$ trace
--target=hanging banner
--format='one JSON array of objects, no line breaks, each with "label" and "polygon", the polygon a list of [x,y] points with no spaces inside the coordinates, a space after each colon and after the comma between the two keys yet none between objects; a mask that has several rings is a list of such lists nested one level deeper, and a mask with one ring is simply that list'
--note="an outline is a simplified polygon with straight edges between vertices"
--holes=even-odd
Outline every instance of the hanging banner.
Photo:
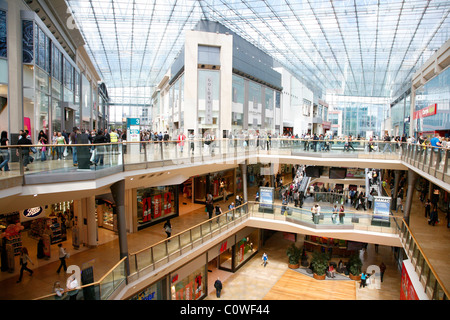
[{"label": "hanging banner", "polygon": [[205,102],[205,124],[208,125],[212,125],[213,123],[213,78],[211,77],[207,77],[206,80],[206,86],[205,91],[206,89]]},{"label": "hanging banner", "polygon": [[161,216],[162,212],[162,207],[161,194],[160,194],[153,196],[152,210],[153,216],[152,218],[158,218]]}]

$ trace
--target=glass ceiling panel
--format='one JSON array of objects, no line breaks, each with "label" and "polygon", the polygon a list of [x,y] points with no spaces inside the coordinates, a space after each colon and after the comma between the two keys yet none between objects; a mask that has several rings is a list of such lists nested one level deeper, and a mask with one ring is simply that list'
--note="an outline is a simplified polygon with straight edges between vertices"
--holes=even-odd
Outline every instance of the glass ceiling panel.
[{"label": "glass ceiling panel", "polygon": [[147,88],[136,93],[151,95],[149,88],[154,88],[168,70],[184,44],[185,31],[193,28],[200,19],[207,19],[221,23],[271,56],[300,78],[319,89],[343,95],[389,97],[409,79],[416,69],[424,62],[450,37],[450,0],[342,0],[338,1],[306,0],[200,0],[66,0],[86,41],[87,50],[103,80],[109,88],[118,88],[114,92],[124,91],[128,96],[133,92],[124,88]]}]

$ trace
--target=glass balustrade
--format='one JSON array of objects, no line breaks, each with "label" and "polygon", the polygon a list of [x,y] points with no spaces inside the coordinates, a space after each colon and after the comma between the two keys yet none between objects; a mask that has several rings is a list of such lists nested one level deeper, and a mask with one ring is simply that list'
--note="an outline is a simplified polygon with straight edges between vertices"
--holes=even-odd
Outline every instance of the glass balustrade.
[{"label": "glass balustrade", "polygon": [[[122,142],[110,144],[45,145],[45,149],[40,145],[32,146],[35,153],[31,151],[31,146],[24,147],[19,146],[1,147],[1,159],[9,159],[8,164],[10,171],[0,171],[0,179],[23,175],[32,175],[36,176],[40,174],[97,171],[113,168],[120,170],[132,170],[135,165],[138,169],[147,168],[154,168],[173,165],[197,165],[205,162],[228,163],[234,163],[237,158],[270,155],[330,158],[351,158],[363,160],[400,160],[445,182],[450,183],[449,171],[449,149],[440,148],[438,153],[428,146],[393,142],[358,140],[349,144],[342,140],[324,140],[282,139],[275,138],[269,140],[247,139],[218,139],[210,143],[203,139],[187,140],[183,142],[171,141]],[[25,183],[33,184],[33,180],[25,180]],[[96,179],[94,174],[91,179]]]}]

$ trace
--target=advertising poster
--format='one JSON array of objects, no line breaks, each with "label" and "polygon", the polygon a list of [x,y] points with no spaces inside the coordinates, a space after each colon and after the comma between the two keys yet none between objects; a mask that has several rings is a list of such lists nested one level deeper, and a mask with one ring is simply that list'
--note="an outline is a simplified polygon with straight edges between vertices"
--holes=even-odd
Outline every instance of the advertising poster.
[{"label": "advertising poster", "polygon": [[162,203],[161,194],[160,194],[153,196],[153,218],[158,218],[161,216],[162,212]]},{"label": "advertising poster", "polygon": [[385,222],[389,222],[390,208],[390,202],[391,198],[389,197],[376,197],[378,196],[374,197],[374,211],[373,220],[381,221]]},{"label": "advertising poster", "polygon": [[195,277],[195,298],[196,300],[200,298],[202,294],[202,277],[203,276],[199,275]]},{"label": "advertising poster", "polygon": [[184,291],[183,293],[184,288],[179,289],[181,290],[176,291],[176,300],[184,300]]},{"label": "advertising poster", "polygon": [[262,209],[273,210],[274,190],[274,188],[268,187],[260,187],[259,195],[260,197],[260,209]]},{"label": "advertising poster", "polygon": [[239,262],[242,262],[244,259],[244,248],[245,248],[244,244],[241,244],[239,248]]},{"label": "advertising poster", "polygon": [[185,300],[193,300],[193,284],[194,283],[190,282],[185,286]]},{"label": "advertising poster", "polygon": [[217,197],[219,194],[219,182],[218,180],[214,180],[213,183],[213,197]]},{"label": "advertising poster", "polygon": [[172,210],[171,199],[171,194],[170,192],[166,192],[164,195],[164,213],[165,215],[170,214]]},{"label": "advertising poster", "polygon": [[147,222],[151,220],[151,198],[143,198],[143,222]]},{"label": "advertising poster", "polygon": [[410,278],[406,267],[404,261],[402,264],[401,289],[400,294],[400,300],[419,300],[413,284]]}]

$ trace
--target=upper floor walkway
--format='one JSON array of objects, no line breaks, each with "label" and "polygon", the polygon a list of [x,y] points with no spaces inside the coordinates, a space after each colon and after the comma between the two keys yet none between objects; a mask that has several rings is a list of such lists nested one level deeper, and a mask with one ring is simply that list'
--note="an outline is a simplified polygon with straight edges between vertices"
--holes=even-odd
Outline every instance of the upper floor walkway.
[{"label": "upper floor walkway", "polygon": [[19,146],[10,146],[9,151],[11,161],[9,163],[10,171],[0,171],[0,212],[9,212],[36,206],[41,204],[76,199],[110,192],[109,186],[120,180],[125,180],[126,189],[173,184],[180,184],[192,176],[234,168],[241,163],[260,163],[273,166],[276,172],[278,164],[301,164],[318,166],[412,170],[446,191],[450,191],[449,149],[434,148],[404,143],[360,140],[354,141],[348,146],[343,140],[322,140],[317,141],[297,139],[218,139],[209,144],[204,140],[195,140],[178,141],[144,142],[125,142],[93,145],[89,144],[77,144],[75,148],[77,163],[75,167],[73,145],[46,146],[45,150],[39,146],[35,145],[36,153],[30,153],[35,160],[29,164],[28,150],[24,152]]}]

